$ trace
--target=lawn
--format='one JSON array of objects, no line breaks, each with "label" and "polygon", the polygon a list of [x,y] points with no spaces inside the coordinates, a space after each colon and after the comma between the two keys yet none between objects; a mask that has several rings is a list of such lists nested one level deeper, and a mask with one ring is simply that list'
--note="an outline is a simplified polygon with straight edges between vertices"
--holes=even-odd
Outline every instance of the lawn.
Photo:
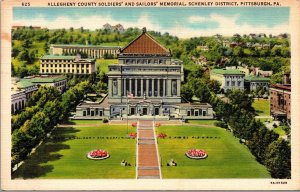
[{"label": "lawn", "polygon": [[91,124],[95,125],[99,125],[97,124],[102,125],[106,125],[101,121],[103,120],[69,120],[68,124],[75,125],[93,125]]},{"label": "lawn", "polygon": [[[78,179],[99,178],[135,178],[135,155],[136,143],[134,139],[125,138],[127,134],[126,126],[117,125],[113,126],[109,125],[101,125],[93,127],[83,127],[70,127],[64,128],[60,127],[56,129],[52,135],[52,138],[42,144],[33,155],[30,156],[25,162],[12,176],[14,178],[19,178],[62,179],[60,178],[69,179],[74,178]],[[87,159],[86,154],[90,151],[95,149],[103,149],[109,152],[110,156],[108,159],[102,160],[91,160]],[[128,161],[132,166],[123,167],[119,164],[123,159]],[[135,129],[130,127],[130,132],[135,132]],[[73,139],[69,137],[75,137]]]},{"label": "lawn", "polygon": [[287,134],[286,133],[283,129],[283,126],[278,126],[278,127],[273,129],[273,131],[279,135],[279,136],[283,136]]},{"label": "lawn", "polygon": [[252,105],[256,111],[256,114],[259,116],[270,116],[270,100],[268,99],[255,99]]},{"label": "lawn", "polygon": [[216,120],[188,120],[188,123],[193,124],[205,125],[209,125],[214,126],[214,123],[218,121]]},{"label": "lawn", "polygon": [[[188,179],[195,178],[270,178],[270,175],[264,166],[258,163],[245,145],[239,143],[239,140],[232,135],[232,133],[220,128],[211,128],[187,126],[162,126],[158,128],[157,133],[163,132],[167,134],[167,139],[158,139],[159,152],[161,157],[162,165],[162,174],[163,178],[184,178]],[[188,159],[185,155],[188,149],[199,148],[207,151],[208,155],[207,159],[198,160]],[[174,167],[165,166],[173,158],[178,165]],[[180,139],[177,137],[181,136]]]},{"label": "lawn", "polygon": [[105,73],[109,72],[108,71],[108,65],[110,64],[114,64],[118,63],[118,60],[116,59],[97,59],[96,64],[96,68]]}]

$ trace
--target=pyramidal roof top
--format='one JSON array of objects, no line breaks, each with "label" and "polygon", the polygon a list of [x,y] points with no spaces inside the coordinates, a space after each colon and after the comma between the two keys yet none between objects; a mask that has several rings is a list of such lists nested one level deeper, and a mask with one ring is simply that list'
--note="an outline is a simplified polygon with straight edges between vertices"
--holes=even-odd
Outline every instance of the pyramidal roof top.
[{"label": "pyramidal roof top", "polygon": [[164,47],[158,42],[150,35],[147,33],[146,28],[143,28],[143,33],[126,46],[119,52],[122,54],[130,54],[157,55],[164,55],[168,56],[170,55],[170,51],[166,48]]}]

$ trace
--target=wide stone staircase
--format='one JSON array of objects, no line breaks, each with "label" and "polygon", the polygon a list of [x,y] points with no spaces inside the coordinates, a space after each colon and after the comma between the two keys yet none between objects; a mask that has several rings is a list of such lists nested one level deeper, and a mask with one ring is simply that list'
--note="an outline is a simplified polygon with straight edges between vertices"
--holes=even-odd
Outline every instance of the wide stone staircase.
[{"label": "wide stone staircase", "polygon": [[151,120],[140,120],[138,124],[137,131],[138,131],[137,138],[137,148],[138,152],[137,157],[137,179],[160,179],[161,177],[160,162],[159,162],[157,146],[156,138],[155,137],[153,121]]}]

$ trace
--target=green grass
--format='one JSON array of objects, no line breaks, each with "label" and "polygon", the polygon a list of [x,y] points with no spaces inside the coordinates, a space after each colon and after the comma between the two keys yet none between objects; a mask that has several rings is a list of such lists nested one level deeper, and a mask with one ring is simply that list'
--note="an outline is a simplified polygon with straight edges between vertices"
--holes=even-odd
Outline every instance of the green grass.
[{"label": "green grass", "polygon": [[278,136],[282,136],[286,135],[286,133],[283,129],[283,126],[278,126],[278,127],[273,129],[274,132],[278,134],[280,135]]},{"label": "green grass", "polygon": [[116,59],[97,59],[96,64],[96,68],[105,73],[109,72],[108,71],[108,65],[110,64],[114,64],[118,63],[118,60]]},{"label": "green grass", "polygon": [[257,115],[260,116],[270,116],[270,100],[268,99],[255,99],[252,105],[256,111]]},{"label": "green grass", "polygon": [[[126,126],[115,125],[117,126],[102,125],[104,126],[87,127],[73,128],[75,127],[63,128],[57,128],[54,132],[52,136],[62,136],[64,137],[58,140],[53,138],[47,141],[39,147],[35,153],[28,158],[25,162],[12,176],[12,178],[23,178],[27,179],[31,178],[52,179],[68,179],[72,178],[77,179],[100,178],[135,178],[135,152],[136,144],[134,139],[108,139],[105,137],[124,137],[127,135]],[[95,149],[103,149],[108,151],[111,155],[108,159],[102,160],[91,160],[87,159],[86,154],[90,151]],[[123,159],[127,160],[132,166],[123,167],[119,164]],[[70,136],[80,137],[80,139],[70,139]],[[129,132],[135,132],[135,129],[130,128]],[[83,137],[89,137],[89,139],[83,139]],[[98,137],[104,137],[104,139],[96,138]]]},{"label": "green grass", "polygon": [[209,125],[214,126],[214,123],[218,121],[216,120],[188,120],[188,123],[193,124],[205,125]]},{"label": "green grass", "polygon": [[[258,163],[245,145],[239,143],[239,140],[232,135],[232,133],[220,128],[211,128],[187,126],[160,126],[157,131],[158,133],[163,132],[167,134],[167,137],[171,136],[173,138],[159,139],[158,141],[159,151],[162,162],[162,174],[163,178],[185,178],[189,179],[194,178],[270,178],[270,175],[264,166]],[[208,158],[200,160],[189,159],[184,155],[187,150],[194,148],[203,149],[208,152]],[[178,165],[174,167],[165,166],[173,158]],[[188,139],[175,139],[174,136],[188,137]],[[200,137],[199,139],[191,138],[194,137]]]},{"label": "green grass", "polygon": [[67,123],[69,124],[80,125],[86,125],[91,124],[89,125],[95,124],[104,125],[108,125],[103,123],[102,124],[102,120],[71,120]]}]

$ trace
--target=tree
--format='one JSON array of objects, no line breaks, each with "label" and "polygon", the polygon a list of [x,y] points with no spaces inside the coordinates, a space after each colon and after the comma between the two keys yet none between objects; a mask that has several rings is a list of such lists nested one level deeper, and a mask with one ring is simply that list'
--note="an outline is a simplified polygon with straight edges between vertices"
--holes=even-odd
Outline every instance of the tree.
[{"label": "tree", "polygon": [[206,84],[203,82],[199,82],[195,91],[195,96],[199,98],[200,102],[206,103],[204,102],[209,102],[211,95],[210,90],[207,85],[208,84]]},{"label": "tree", "polygon": [[266,157],[265,164],[270,173],[273,178],[277,178],[282,179],[287,178],[291,178],[291,149],[287,141],[280,139],[281,140],[276,140],[269,145],[266,151]]},{"label": "tree", "polygon": [[188,101],[192,101],[192,98],[194,94],[193,93],[192,88],[187,82],[186,84],[182,84],[181,87],[181,96]]}]

